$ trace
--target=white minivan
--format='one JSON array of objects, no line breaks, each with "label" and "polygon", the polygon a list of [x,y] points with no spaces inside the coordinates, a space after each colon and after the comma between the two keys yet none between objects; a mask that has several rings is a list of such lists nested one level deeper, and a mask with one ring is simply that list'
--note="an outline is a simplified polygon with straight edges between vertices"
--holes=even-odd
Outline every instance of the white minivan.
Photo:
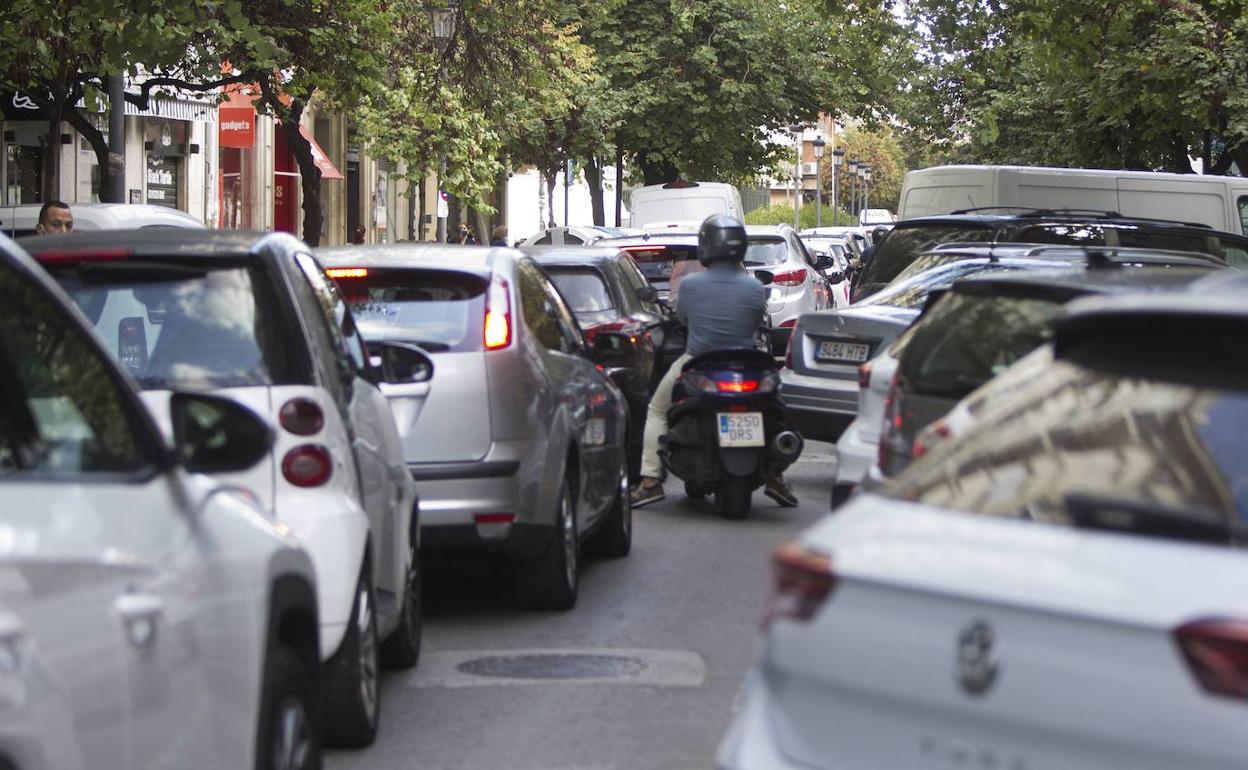
[{"label": "white minivan", "polygon": [[901,220],[981,207],[1025,207],[1045,209],[1086,209],[1117,212],[1125,216],[1173,220],[1203,224],[1220,231],[1248,234],[1248,178],[1164,173],[1141,171],[969,165],[965,166],[941,166],[908,172],[904,179],[899,211]]},{"label": "white minivan", "polygon": [[707,217],[717,214],[725,214],[743,221],[744,213],[741,195],[735,186],[724,183],[679,181],[665,184],[643,186],[633,190],[630,204],[631,210],[630,226],[634,228],[650,228],[668,226],[699,226]]}]

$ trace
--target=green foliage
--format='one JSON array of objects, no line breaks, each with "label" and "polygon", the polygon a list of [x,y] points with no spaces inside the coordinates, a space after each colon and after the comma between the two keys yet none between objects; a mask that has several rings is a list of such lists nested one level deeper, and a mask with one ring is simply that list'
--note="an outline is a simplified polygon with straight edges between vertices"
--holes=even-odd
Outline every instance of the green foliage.
[{"label": "green foliage", "polygon": [[[868,205],[873,208],[887,208],[895,212],[898,207],[901,189],[907,167],[905,154],[892,129],[884,125],[874,129],[862,126],[848,129],[838,141],[838,146],[846,151],[845,160],[855,159],[866,162],[870,168],[872,177],[869,189]],[[845,201],[847,210],[850,193],[850,179],[845,167],[837,170],[838,201]],[[832,180],[832,171],[826,162],[823,169],[823,181],[826,196],[830,195]],[[829,159],[831,155],[825,155],[825,160]]]},{"label": "green foliage", "polygon": [[[771,206],[754,210],[746,214],[744,220],[747,225],[772,225],[787,224],[792,225],[794,211],[792,203],[778,203]],[[818,219],[818,207],[813,203],[805,203],[800,210],[800,229],[816,227]],[[829,205],[823,204],[822,226],[834,226],[834,209]],[[839,218],[839,224],[844,226],[856,223],[856,218],[843,208]]]}]

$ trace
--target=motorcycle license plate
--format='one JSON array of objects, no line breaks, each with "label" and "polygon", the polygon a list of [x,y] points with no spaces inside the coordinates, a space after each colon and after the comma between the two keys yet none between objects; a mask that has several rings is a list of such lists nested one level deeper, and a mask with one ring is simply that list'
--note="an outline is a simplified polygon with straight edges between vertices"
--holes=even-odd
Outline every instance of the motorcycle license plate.
[{"label": "motorcycle license plate", "polygon": [[718,444],[722,447],[760,447],[765,445],[763,414],[759,412],[747,412],[743,413],[722,413],[718,415],[719,419]]}]

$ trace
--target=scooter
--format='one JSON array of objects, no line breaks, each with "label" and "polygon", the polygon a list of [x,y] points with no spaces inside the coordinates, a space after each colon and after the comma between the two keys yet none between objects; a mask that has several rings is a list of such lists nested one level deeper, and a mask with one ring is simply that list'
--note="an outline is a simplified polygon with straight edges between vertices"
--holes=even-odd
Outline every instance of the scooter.
[{"label": "scooter", "polygon": [[768,479],[779,475],[800,456],[804,445],[802,437],[784,424],[784,406],[779,394],[780,377],[775,359],[767,353],[750,349],[716,351],[697,356],[686,363],[673,390],[673,402],[668,414],[668,431],[660,446],[660,456],[667,470],[684,481],[687,495],[697,500],[713,493],[719,515],[728,519],[744,519],[750,510],[752,493]]}]

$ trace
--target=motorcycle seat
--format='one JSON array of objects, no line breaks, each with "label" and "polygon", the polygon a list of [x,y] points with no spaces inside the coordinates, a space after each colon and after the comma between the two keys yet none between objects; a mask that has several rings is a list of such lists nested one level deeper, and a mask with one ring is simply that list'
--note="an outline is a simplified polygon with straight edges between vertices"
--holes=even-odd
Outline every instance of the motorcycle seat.
[{"label": "motorcycle seat", "polygon": [[762,368],[776,368],[775,358],[771,355],[753,348],[746,349],[730,349],[711,351],[692,357],[682,368],[682,373],[711,364],[720,364],[729,362]]}]

